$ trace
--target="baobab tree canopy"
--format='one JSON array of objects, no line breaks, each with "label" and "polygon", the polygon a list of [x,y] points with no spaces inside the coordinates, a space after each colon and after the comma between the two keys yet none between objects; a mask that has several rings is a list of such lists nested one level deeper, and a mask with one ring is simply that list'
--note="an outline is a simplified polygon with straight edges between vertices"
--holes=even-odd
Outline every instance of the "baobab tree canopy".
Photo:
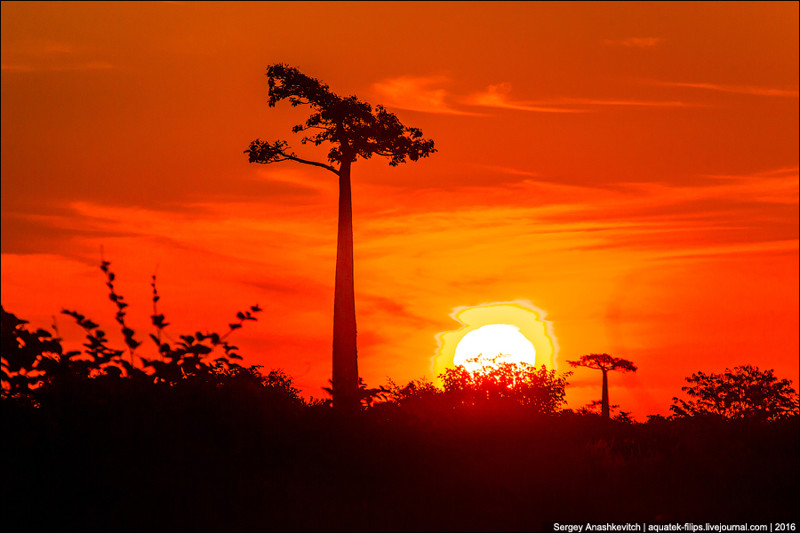
[{"label": "baobab tree canopy", "polygon": [[638,370],[635,364],[628,360],[621,358],[614,357],[608,354],[603,353],[601,354],[590,354],[582,356],[578,361],[568,361],[569,364],[575,367],[579,366],[584,367],[608,371],[620,371],[625,372],[630,371],[634,372]]},{"label": "baobab tree canopy", "polygon": [[[300,143],[319,145],[327,141],[333,145],[328,153],[327,160],[332,163],[353,162],[358,156],[368,159],[374,154],[390,158],[389,165],[395,166],[408,160],[415,161],[436,152],[433,141],[424,139],[421,130],[404,126],[395,115],[378,104],[374,110],[370,104],[359,100],[354,96],[342,97],[330,91],[328,86],[317,79],[303,74],[295,68],[282,64],[268,66],[269,106],[274,107],[279,101],[288,100],[292,106],[307,105],[316,111],[304,122],[291,128],[294,133],[306,132]],[[289,160],[314,164],[300,159],[290,149],[287,142],[280,140],[271,143],[255,139],[245,153],[249,154],[250,162],[267,163]],[[336,169],[328,165],[316,164],[336,173]]]}]

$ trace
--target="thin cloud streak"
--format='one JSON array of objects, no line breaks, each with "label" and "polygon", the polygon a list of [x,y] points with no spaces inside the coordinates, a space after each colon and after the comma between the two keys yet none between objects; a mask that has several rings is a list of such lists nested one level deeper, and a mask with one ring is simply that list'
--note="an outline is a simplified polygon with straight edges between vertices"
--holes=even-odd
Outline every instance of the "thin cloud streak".
[{"label": "thin cloud streak", "polygon": [[600,99],[578,98],[563,98],[554,102],[560,102],[578,105],[603,106],[630,106],[653,107],[687,107],[695,105],[680,101],[659,101],[637,100],[618,100]]},{"label": "thin cloud streak", "polygon": [[655,84],[663,86],[674,87],[681,87],[731,93],[744,94],[758,96],[775,97],[798,98],[799,93],[797,89],[790,89],[752,86],[736,85],[731,85],[707,83],[669,82],[656,81]]},{"label": "thin cloud streak", "polygon": [[697,186],[672,186],[659,183],[642,182],[622,184],[632,190],[638,191],[657,201],[683,202],[711,198],[741,201],[793,205],[798,205],[798,170],[794,169],[782,169],[777,173],[773,171],[769,172],[740,175],[720,175],[708,176],[720,182]]},{"label": "thin cloud streak", "polygon": [[680,101],[656,101],[621,99],[605,99],[565,97],[542,100],[515,100],[510,97],[511,83],[505,82],[488,85],[487,90],[460,97],[454,97],[440,86],[450,81],[447,77],[441,76],[418,77],[402,76],[373,83],[372,88],[388,107],[435,114],[474,116],[484,116],[480,113],[472,112],[454,107],[450,102],[454,100],[463,105],[467,106],[539,113],[552,113],[575,114],[593,112],[592,107],[612,106],[621,107],[665,107],[669,108],[686,107],[696,105]]},{"label": "thin cloud streak", "polygon": [[686,259],[733,255],[738,256],[742,254],[759,254],[796,252],[798,249],[798,240],[782,240],[780,241],[773,241],[750,243],[739,243],[731,245],[708,246],[689,248],[668,250],[655,254],[654,258],[663,259]]},{"label": "thin cloud streak", "polygon": [[117,68],[113,64],[101,61],[89,61],[91,62],[78,63],[63,65],[45,65],[23,64],[1,64],[2,71],[6,73],[54,72],[81,71],[89,71],[108,70]]},{"label": "thin cloud streak", "polygon": [[536,177],[541,175],[537,172],[531,171],[502,166],[494,165],[480,165],[480,167],[486,169],[510,175],[521,176]]},{"label": "thin cloud streak", "polygon": [[4,43],[4,56],[1,68],[4,73],[19,73],[53,71],[79,71],[106,70],[116,68],[111,62],[91,57],[95,55],[90,48],[65,41],[47,39],[43,40],[26,40]]},{"label": "thin cloud streak", "polygon": [[686,107],[692,105],[681,101],[658,101],[615,99],[601,99],[564,97],[555,99],[524,101],[512,101],[507,97],[511,90],[511,84],[505,83],[490,85],[485,92],[475,94],[463,101],[469,105],[526,111],[554,113],[581,113],[588,112],[592,110],[578,108],[570,106],[627,106],[650,107]]},{"label": "thin cloud streak", "polygon": [[637,48],[651,48],[657,46],[666,40],[659,37],[629,37],[631,38],[617,39],[605,39],[601,42],[608,46],[624,47]]}]

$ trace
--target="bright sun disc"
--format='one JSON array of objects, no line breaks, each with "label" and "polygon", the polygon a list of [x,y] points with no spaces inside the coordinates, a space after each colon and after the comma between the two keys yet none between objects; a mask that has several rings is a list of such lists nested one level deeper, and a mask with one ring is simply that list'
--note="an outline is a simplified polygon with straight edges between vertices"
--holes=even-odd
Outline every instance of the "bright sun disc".
[{"label": "bright sun disc", "polygon": [[[471,331],[462,338],[456,348],[453,360],[453,365],[463,365],[467,370],[472,371],[479,369],[482,363],[488,366],[494,366],[498,363],[504,362],[511,363],[527,363],[535,366],[536,360],[536,351],[531,341],[526,338],[520,331],[519,327],[506,324],[490,324]],[[480,362],[470,362],[470,359],[480,358]]]},{"label": "bright sun disc", "polygon": [[450,315],[458,325],[454,330],[440,332],[436,335],[437,351],[431,362],[433,376],[438,379],[448,368],[465,364],[466,360],[481,355],[485,365],[492,358],[500,354],[508,355],[497,362],[524,362],[556,370],[557,366],[558,344],[550,321],[545,319],[546,313],[527,300],[510,301],[486,303],[474,306],[455,307]]}]

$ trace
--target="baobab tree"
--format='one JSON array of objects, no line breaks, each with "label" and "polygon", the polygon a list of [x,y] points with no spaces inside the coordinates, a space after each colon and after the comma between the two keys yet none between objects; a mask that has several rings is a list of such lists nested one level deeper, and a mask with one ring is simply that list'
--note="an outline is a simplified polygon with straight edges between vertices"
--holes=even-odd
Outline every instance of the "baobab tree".
[{"label": "baobab tree", "polygon": [[602,418],[607,419],[610,417],[610,413],[608,389],[608,377],[607,375],[609,371],[636,372],[637,368],[631,361],[624,359],[614,357],[608,354],[590,354],[582,356],[578,361],[567,361],[572,367],[584,367],[594,369],[598,369],[602,371],[602,399],[601,414]]},{"label": "baobab tree", "polygon": [[395,166],[408,160],[416,161],[435,152],[434,141],[423,139],[420,129],[405,127],[394,114],[378,104],[373,111],[371,104],[359,100],[354,96],[343,97],[331,92],[326,84],[284,64],[274,64],[267,68],[269,95],[268,106],[273,107],[282,100],[287,100],[294,107],[302,105],[310,107],[313,112],[304,124],[292,127],[292,133],[306,133],[300,142],[317,146],[327,143],[331,145],[326,162],[309,160],[298,156],[283,139],[268,143],[256,138],[245,152],[251,163],[269,164],[290,161],[322,168],[338,176],[339,188],[337,251],[335,282],[332,381],[334,407],[347,411],[360,410],[360,400],[357,361],[355,305],[354,296],[352,212],[351,195],[351,165],[360,157],[364,159],[377,155],[389,158],[389,165]]}]

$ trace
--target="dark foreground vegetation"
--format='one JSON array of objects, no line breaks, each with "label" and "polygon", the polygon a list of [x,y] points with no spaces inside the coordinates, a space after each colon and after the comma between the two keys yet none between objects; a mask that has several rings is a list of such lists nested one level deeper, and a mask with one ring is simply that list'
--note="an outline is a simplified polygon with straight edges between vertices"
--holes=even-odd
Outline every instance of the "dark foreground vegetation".
[{"label": "dark foreground vegetation", "polygon": [[145,358],[135,333],[125,325],[125,300],[114,291],[114,275],[103,265],[127,350],[112,350],[101,327],[75,311],[66,310],[86,331],[85,351],[65,353],[59,340],[46,330],[33,331],[15,315],[2,310],[2,526],[6,530],[549,530],[553,522],[781,523],[798,522],[798,436],[797,395],[787,382],[748,365],[723,374],[696,374],[686,380],[688,400],[676,400],[671,418],[651,416],[647,423],[633,423],[625,413],[607,419],[586,409],[575,412],[562,409],[568,374],[520,366],[468,373],[461,366],[445,373],[441,389],[426,381],[361,390],[363,409],[355,413],[336,411],[324,400],[304,400],[285,372],[244,366],[228,335],[261,311],[256,305],[238,314],[227,333],[197,332],[168,341],[165,318],[157,309],[158,295],[153,282],[153,343],[158,354]]},{"label": "dark foreground vegetation", "polygon": [[710,419],[652,420],[645,424],[630,424],[588,415],[534,415],[527,408],[501,404],[456,408],[423,400],[402,406],[384,404],[347,419],[322,406],[310,406],[247,380],[218,384],[187,383],[171,387],[143,387],[121,378],[63,386],[41,398],[40,406],[2,401],[3,439],[2,522],[10,529],[251,530],[547,530],[550,522],[621,521],[717,523],[798,522],[798,423],[796,417],[767,423]]}]

